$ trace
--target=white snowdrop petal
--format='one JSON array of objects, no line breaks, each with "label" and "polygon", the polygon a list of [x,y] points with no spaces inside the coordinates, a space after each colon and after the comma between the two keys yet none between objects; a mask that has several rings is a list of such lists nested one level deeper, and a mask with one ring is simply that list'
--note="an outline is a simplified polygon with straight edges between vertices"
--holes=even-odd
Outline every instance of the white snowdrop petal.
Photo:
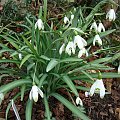
[{"label": "white snowdrop petal", "polygon": [[82,107],[83,105],[83,104],[82,100],[78,97],[76,98],[76,102],[77,106],[79,103]]},{"label": "white snowdrop petal", "polygon": [[94,93],[96,88],[95,83],[91,86],[90,91],[90,96],[93,96]]},{"label": "white snowdrop petal", "polygon": [[42,30],[44,29],[44,25],[41,19],[38,19],[36,23],[35,24],[35,29],[38,27],[39,30],[43,29]]},{"label": "white snowdrop petal", "polygon": [[64,24],[69,23],[69,19],[65,16],[64,19],[64,23],[66,23]]},{"label": "white snowdrop petal", "polygon": [[33,94],[32,89],[29,94],[29,99],[32,100],[32,98]]},{"label": "white snowdrop petal", "polygon": [[62,44],[62,45],[59,50],[59,51],[60,56],[65,49],[65,44]]},{"label": "white snowdrop petal", "polygon": [[78,58],[82,57],[83,53],[83,51],[81,49],[78,54]]},{"label": "white snowdrop petal", "polygon": [[43,93],[38,87],[38,92],[42,98],[44,97]]},{"label": "white snowdrop petal", "polygon": [[91,26],[90,29],[90,30],[95,29],[93,30],[97,31],[97,25],[95,21],[94,21]]},{"label": "white snowdrop petal", "polygon": [[38,92],[34,91],[33,92],[33,99],[36,103],[38,100]]},{"label": "white snowdrop petal", "polygon": [[106,15],[106,19],[108,19],[110,21],[114,21],[116,19],[116,15],[114,9],[110,9]]},{"label": "white snowdrop petal", "polygon": [[102,41],[99,35],[97,35],[99,34],[95,35],[93,42],[93,46],[95,46],[95,42],[98,42],[99,45],[102,45]]},{"label": "white snowdrop petal", "polygon": [[89,96],[89,92],[85,92],[85,97],[88,97]]}]

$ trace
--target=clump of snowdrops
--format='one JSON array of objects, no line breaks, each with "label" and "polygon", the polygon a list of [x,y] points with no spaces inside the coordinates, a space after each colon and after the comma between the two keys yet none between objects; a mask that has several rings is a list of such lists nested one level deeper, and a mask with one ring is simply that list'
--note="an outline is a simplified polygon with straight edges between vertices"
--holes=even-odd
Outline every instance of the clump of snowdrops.
[{"label": "clump of snowdrops", "polygon": [[[0,97],[3,102],[4,98],[4,95],[11,90],[15,88],[19,87],[20,91],[13,98],[9,104],[6,111],[6,120],[11,104],[18,120],[20,120],[20,117],[14,102],[20,97],[22,102],[24,99],[24,95],[29,92],[28,99],[25,112],[26,120],[31,120],[32,114],[32,108],[35,102],[39,103],[39,101],[42,101],[45,107],[45,119],[53,119],[52,116],[48,101],[51,95],[57,99],[69,109],[78,117],[84,120],[89,120],[89,118],[83,113],[81,109],[84,105],[80,96],[79,95],[78,90],[81,90],[85,92],[85,96],[92,96],[95,94],[100,94],[100,98],[104,98],[105,94],[109,94],[106,90],[103,82],[104,78],[113,78],[120,77],[119,73],[107,72],[109,73],[102,72],[105,70],[109,70],[114,69],[106,65],[107,63],[112,61],[113,57],[100,58],[90,61],[89,62],[89,58],[96,56],[104,51],[115,50],[119,49],[119,46],[114,47],[110,48],[104,48],[104,37],[109,34],[116,30],[106,30],[102,22],[99,18],[108,19],[110,21],[114,21],[116,18],[116,16],[113,8],[112,7],[108,13],[102,14],[96,14],[99,12],[99,8],[109,1],[105,0],[99,3],[92,9],[90,13],[86,16],[86,11],[88,8],[83,7],[73,8],[70,12],[66,13],[62,20],[57,24],[57,29],[54,29],[54,23],[52,20],[50,26],[47,22],[46,16],[47,14],[47,1],[44,2],[44,7],[40,9],[38,19],[33,18],[33,19],[26,18],[29,24],[30,25],[21,25],[25,30],[20,34],[10,31],[4,32],[0,35],[1,41],[0,45],[2,49],[1,49],[0,53],[9,52],[10,56],[10,59],[2,58],[0,61],[1,65],[0,67],[0,71],[3,77],[8,76],[13,76],[17,78],[10,83],[0,86]],[[73,99],[70,101],[62,95],[59,91],[61,89],[65,89]],[[75,85],[74,80],[90,83],[92,88],[87,88],[81,84]],[[16,66],[13,68],[4,67],[4,63],[14,63]],[[90,50],[94,46],[99,46],[97,51],[92,53]],[[5,40],[7,42],[5,45],[1,42]],[[8,47],[9,42],[13,47],[12,48]],[[110,4],[115,4],[112,0]],[[94,71],[94,73],[91,72]]]}]

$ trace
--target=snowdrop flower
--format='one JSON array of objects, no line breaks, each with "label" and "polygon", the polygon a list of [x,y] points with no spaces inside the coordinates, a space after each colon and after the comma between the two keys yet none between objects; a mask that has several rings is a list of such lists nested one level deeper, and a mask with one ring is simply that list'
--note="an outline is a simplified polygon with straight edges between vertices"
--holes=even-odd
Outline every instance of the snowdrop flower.
[{"label": "snowdrop flower", "polygon": [[88,53],[86,49],[84,48],[80,49],[80,50],[78,54],[78,58],[79,58],[84,54],[86,54],[86,58],[88,55]]},{"label": "snowdrop flower", "polygon": [[79,103],[82,107],[83,105],[83,103],[81,99],[79,98],[81,97],[77,97],[76,100],[76,104],[78,105]]},{"label": "snowdrop flower", "polygon": [[35,29],[37,29],[37,26],[39,30],[43,30],[44,29],[44,25],[41,19],[38,19],[36,23],[35,24]]},{"label": "snowdrop flower", "polygon": [[85,93],[85,97],[87,97],[91,94],[90,93],[86,91]]},{"label": "snowdrop flower", "polygon": [[73,42],[69,42],[66,47],[65,52],[69,54],[68,55],[72,56],[71,55],[71,53],[75,54],[75,47]]},{"label": "snowdrop flower", "polygon": [[81,36],[77,35],[74,37],[74,45],[76,49],[76,44],[79,48],[80,49],[84,48],[84,46],[87,46],[87,41],[86,43],[85,38],[84,40]]},{"label": "snowdrop flower", "polygon": [[95,42],[98,42],[99,45],[102,45],[102,41],[99,35],[97,35],[99,34],[95,35],[93,42],[93,46],[95,46]]},{"label": "snowdrop flower", "polygon": [[90,29],[90,30],[94,29],[96,32],[98,28],[97,29],[97,25],[95,21],[94,21],[91,26]]},{"label": "snowdrop flower", "polygon": [[32,97],[34,101],[37,102],[38,100],[38,93],[43,99],[43,92],[35,85],[33,85],[29,95],[30,100],[32,100]]},{"label": "snowdrop flower", "polygon": [[118,74],[120,74],[120,65],[119,63],[118,70]]},{"label": "snowdrop flower", "polygon": [[22,54],[20,53],[18,54],[20,61],[22,58]]},{"label": "snowdrop flower", "polygon": [[114,9],[110,9],[108,13],[106,15],[106,19],[108,19],[110,21],[114,21],[116,19],[116,15]]},{"label": "snowdrop flower", "polygon": [[69,23],[69,21],[68,17],[65,16],[64,18],[64,22],[65,24]]},{"label": "snowdrop flower", "polygon": [[104,98],[105,93],[105,89],[102,79],[97,79],[91,87],[90,90],[90,96],[94,96],[92,95],[96,92],[95,91],[100,93],[100,98]]},{"label": "snowdrop flower", "polygon": [[100,22],[98,26],[97,31],[100,33],[103,29],[103,32],[105,32],[105,28],[101,22]]}]

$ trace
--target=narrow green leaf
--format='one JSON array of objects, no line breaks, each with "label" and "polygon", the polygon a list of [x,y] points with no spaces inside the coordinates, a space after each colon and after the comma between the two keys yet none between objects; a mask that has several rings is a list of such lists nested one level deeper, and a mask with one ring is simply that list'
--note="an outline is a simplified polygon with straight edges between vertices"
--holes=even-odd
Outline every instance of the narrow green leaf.
[{"label": "narrow green leaf", "polygon": [[31,57],[34,55],[31,54],[29,54],[25,56],[22,60],[20,64],[20,69],[24,63]]},{"label": "narrow green leaf", "polygon": [[70,58],[61,59],[59,62],[59,63],[66,62],[78,62],[84,60],[79,58],[74,58],[70,57]]},{"label": "narrow green leaf", "polygon": [[40,88],[42,85],[44,81],[48,75],[47,74],[43,74],[41,78],[40,79],[38,86]]},{"label": "narrow green leaf", "polygon": [[33,101],[28,99],[26,107],[26,113],[25,111],[26,115],[25,113],[26,117],[26,120],[32,120],[31,116],[32,118],[32,109]]},{"label": "narrow green leaf", "polygon": [[31,84],[32,82],[32,81],[25,79],[19,79],[21,80],[16,80],[12,82],[5,85],[2,85],[0,88],[0,92],[4,92],[9,91],[14,88],[18,87],[24,84]]},{"label": "narrow green leaf", "polygon": [[54,59],[52,59],[48,64],[46,70],[46,72],[48,72],[54,68],[58,63],[59,62]]},{"label": "narrow green leaf", "polygon": [[91,120],[83,113],[75,106],[70,102],[62,96],[60,94],[54,93],[51,95],[53,96],[66,106],[66,107],[80,118],[84,120]]},{"label": "narrow green leaf", "polygon": [[21,101],[23,101],[25,91],[26,85],[25,84],[21,86]]},{"label": "narrow green leaf", "polygon": [[71,79],[66,75],[64,75],[63,78],[64,81],[69,87],[76,96],[79,96],[74,84],[73,83]]},{"label": "narrow green leaf", "polygon": [[5,59],[1,59],[0,62],[1,63],[14,63],[19,64],[20,62],[16,60]]}]

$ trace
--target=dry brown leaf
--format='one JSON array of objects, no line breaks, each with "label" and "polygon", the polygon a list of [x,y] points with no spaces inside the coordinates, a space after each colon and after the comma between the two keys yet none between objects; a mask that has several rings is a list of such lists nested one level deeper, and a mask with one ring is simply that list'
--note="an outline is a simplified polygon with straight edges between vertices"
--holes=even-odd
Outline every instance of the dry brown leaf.
[{"label": "dry brown leaf", "polygon": [[120,108],[116,108],[115,113],[117,119],[120,120]]}]

